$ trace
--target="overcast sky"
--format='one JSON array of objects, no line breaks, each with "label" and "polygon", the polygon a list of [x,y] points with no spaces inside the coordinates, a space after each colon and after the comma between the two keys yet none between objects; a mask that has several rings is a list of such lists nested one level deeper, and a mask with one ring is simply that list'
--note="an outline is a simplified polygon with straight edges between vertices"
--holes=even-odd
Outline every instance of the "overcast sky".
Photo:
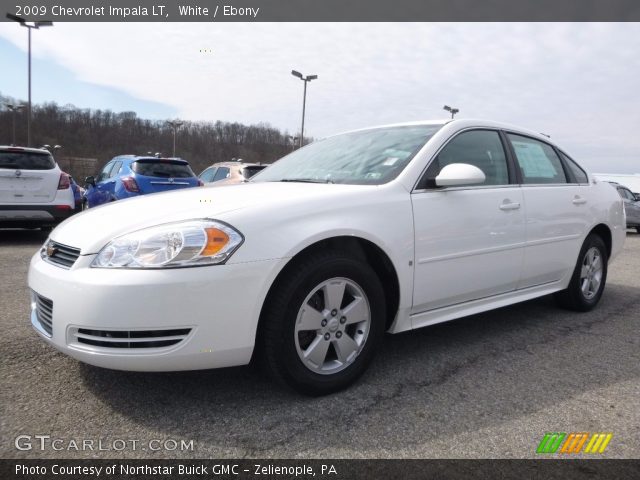
[{"label": "overcast sky", "polygon": [[[245,123],[267,122],[292,133],[299,129],[303,82],[290,75],[291,68],[320,77],[308,85],[306,134],[321,137],[344,130],[385,123],[447,117],[441,106],[447,104],[460,108],[460,117],[505,121],[548,134],[594,172],[640,173],[640,24],[551,24],[467,23],[450,24],[364,23],[184,23],[58,23],[52,28],[43,28],[33,34],[34,73],[33,102],[52,101],[84,107],[136,111],[141,117],[239,121]],[[26,30],[13,23],[0,23],[0,57],[3,65],[0,93],[26,99]]]}]

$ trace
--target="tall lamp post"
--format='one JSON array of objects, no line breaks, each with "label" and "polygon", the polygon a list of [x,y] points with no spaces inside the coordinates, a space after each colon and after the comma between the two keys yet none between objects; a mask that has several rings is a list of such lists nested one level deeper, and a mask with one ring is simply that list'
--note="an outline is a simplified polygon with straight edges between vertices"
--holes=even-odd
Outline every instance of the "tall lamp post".
[{"label": "tall lamp post", "polygon": [[7,12],[6,17],[11,20],[18,22],[22,26],[28,28],[28,95],[27,118],[27,146],[31,147],[31,113],[32,109],[31,90],[31,30],[46,26],[53,26],[53,21],[39,21],[31,22],[21,17],[8,13]]},{"label": "tall lamp post", "polygon": [[167,121],[166,124],[172,127],[173,131],[173,157],[177,156],[176,155],[176,132],[179,127],[183,125],[184,122],[176,119],[176,120],[171,121]]},{"label": "tall lamp post", "polygon": [[445,110],[451,113],[451,119],[453,119],[455,115],[455,114],[459,113],[459,109],[458,108],[454,108],[447,105],[446,105],[442,108]]},{"label": "tall lamp post", "polygon": [[20,105],[6,104],[6,106],[12,113],[12,144],[15,145],[16,143],[16,113],[21,110],[25,109],[25,105],[19,104]]},{"label": "tall lamp post", "polygon": [[301,147],[303,146],[304,136],[305,108],[306,108],[306,97],[307,83],[318,78],[318,75],[311,75],[303,76],[299,71],[292,70],[291,73],[292,75],[301,79],[304,83],[303,106],[302,115],[302,119],[301,132],[299,140],[299,146]]}]

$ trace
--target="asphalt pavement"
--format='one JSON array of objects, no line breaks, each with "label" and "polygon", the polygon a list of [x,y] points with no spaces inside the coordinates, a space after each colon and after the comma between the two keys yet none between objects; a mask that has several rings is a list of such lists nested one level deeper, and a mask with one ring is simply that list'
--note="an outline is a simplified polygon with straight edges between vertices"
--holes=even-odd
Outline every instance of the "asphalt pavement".
[{"label": "asphalt pavement", "polygon": [[610,266],[607,288],[597,309],[581,314],[558,309],[549,297],[398,335],[388,335],[372,367],[357,384],[346,391],[321,398],[307,398],[279,387],[252,367],[197,372],[152,374],[112,371],[84,365],[60,353],[42,342],[29,325],[28,260],[47,237],[38,231],[0,231],[0,458],[213,458],[234,457],[293,458],[532,458],[545,432],[604,432],[614,434],[605,452],[595,456],[607,458],[640,458],[640,235],[629,231],[623,253]]}]

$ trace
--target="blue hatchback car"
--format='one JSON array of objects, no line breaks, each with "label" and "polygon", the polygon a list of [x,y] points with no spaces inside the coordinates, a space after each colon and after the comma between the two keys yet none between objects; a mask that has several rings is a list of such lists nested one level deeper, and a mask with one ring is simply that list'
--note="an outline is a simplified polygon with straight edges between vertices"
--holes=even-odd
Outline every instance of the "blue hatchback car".
[{"label": "blue hatchback car", "polygon": [[175,158],[162,158],[130,155],[116,156],[109,162],[105,166],[97,177],[86,177],[87,190],[85,194],[86,202],[85,207],[89,208],[117,200],[145,194],[174,190],[184,188],[195,187],[203,185],[194,173],[186,160]]}]

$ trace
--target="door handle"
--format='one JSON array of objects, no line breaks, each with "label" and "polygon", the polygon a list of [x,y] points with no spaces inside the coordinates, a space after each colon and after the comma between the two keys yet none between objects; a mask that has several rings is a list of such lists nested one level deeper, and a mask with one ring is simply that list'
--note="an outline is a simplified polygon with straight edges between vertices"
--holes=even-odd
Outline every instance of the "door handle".
[{"label": "door handle", "polygon": [[572,202],[575,205],[579,205],[587,203],[587,200],[584,198],[580,196],[575,196]]},{"label": "door handle", "polygon": [[520,208],[520,203],[518,202],[510,202],[509,200],[505,200],[499,207],[501,210],[505,211],[512,210],[516,210]]}]

